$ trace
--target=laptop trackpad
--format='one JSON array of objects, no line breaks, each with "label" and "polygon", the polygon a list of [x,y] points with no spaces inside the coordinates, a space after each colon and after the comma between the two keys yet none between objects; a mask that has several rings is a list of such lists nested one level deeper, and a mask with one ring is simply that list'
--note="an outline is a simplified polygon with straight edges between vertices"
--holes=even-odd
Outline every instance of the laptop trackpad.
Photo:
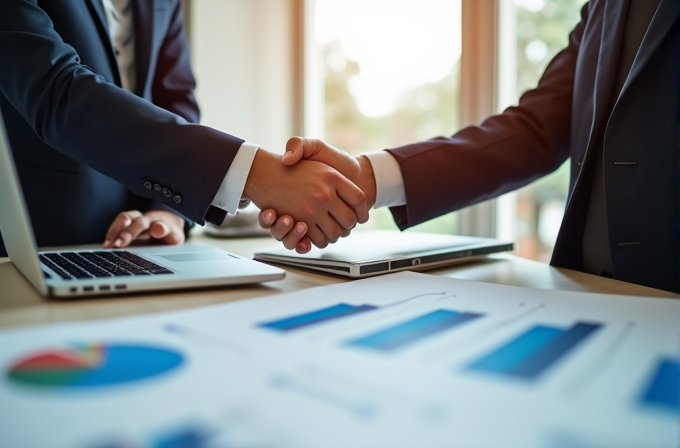
[{"label": "laptop trackpad", "polygon": [[228,254],[216,251],[208,251],[204,252],[185,253],[167,254],[158,254],[156,255],[173,262],[202,261],[211,261],[228,260],[232,260],[236,257],[233,257]]}]

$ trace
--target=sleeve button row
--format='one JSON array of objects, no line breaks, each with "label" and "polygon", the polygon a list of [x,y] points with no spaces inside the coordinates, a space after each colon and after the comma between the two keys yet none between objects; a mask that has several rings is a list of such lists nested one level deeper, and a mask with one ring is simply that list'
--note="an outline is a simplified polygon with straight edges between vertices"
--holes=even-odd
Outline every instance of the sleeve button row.
[{"label": "sleeve button row", "polygon": [[156,191],[161,193],[168,198],[172,198],[175,203],[180,204],[182,201],[182,197],[179,195],[174,195],[173,197],[173,193],[168,187],[162,187],[159,183],[154,184],[146,179],[143,184],[144,188],[148,190],[152,189]]}]

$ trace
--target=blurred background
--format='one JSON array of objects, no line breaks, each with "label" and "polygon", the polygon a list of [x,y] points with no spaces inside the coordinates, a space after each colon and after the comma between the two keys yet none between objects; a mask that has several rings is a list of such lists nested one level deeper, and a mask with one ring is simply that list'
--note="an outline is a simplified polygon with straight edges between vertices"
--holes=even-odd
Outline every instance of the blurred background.
[{"label": "blurred background", "polygon": [[[451,135],[462,126],[478,122],[483,117],[517,103],[520,94],[535,85],[552,57],[564,46],[586,0],[187,0],[184,5],[204,124],[227,131],[270,150],[282,152],[288,136],[297,135],[320,138],[352,154],[377,151],[441,135]],[[548,262],[561,221],[567,197],[568,171],[565,163],[558,171],[516,192],[463,211],[452,213],[416,227],[412,231],[471,234],[515,240],[517,255]],[[365,228],[397,229],[388,210],[374,210]]]}]

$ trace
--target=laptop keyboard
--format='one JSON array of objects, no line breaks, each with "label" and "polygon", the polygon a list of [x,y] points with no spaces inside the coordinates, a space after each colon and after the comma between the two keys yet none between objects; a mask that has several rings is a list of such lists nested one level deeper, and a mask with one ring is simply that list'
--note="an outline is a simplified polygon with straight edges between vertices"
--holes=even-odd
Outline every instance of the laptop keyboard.
[{"label": "laptop keyboard", "polygon": [[124,251],[95,251],[93,252],[67,252],[40,254],[40,261],[65,280],[133,276],[172,274],[172,271],[130,252]]}]

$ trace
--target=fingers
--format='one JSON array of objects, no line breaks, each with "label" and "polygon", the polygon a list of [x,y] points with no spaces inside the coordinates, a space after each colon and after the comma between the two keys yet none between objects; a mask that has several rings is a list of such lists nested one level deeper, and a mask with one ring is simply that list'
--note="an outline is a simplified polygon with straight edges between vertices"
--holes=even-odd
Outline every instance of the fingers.
[{"label": "fingers", "polygon": [[[306,224],[302,222],[298,222],[294,227],[288,234],[283,237],[282,241],[285,247],[290,250],[295,249],[302,239],[305,238],[308,231],[308,228]],[[309,240],[308,236],[306,240]],[[311,246],[311,240],[309,244]]]},{"label": "fingers", "polygon": [[329,240],[324,232],[316,224],[309,227],[307,232],[307,236],[316,247],[320,248],[324,248],[328,246]]},{"label": "fingers", "polygon": [[357,218],[354,210],[348,206],[345,202],[340,199],[337,199],[331,208],[328,213],[334,221],[338,223],[341,228],[340,237],[343,236],[345,231],[353,229],[357,223]]},{"label": "fingers", "polygon": [[263,228],[267,229],[271,228],[273,223],[277,222],[277,216],[276,212],[272,209],[268,209],[260,212],[258,216],[259,225]]},{"label": "fingers", "polygon": [[295,248],[296,252],[301,253],[299,254],[304,254],[310,251],[312,247],[312,243],[309,237],[305,236],[300,241],[296,246]]},{"label": "fingers", "polygon": [[294,222],[293,218],[288,215],[285,215],[278,219],[271,227],[271,233],[274,238],[279,241],[282,241],[285,236],[292,230],[294,226]]},{"label": "fingers", "polygon": [[[324,234],[329,243],[333,243],[337,242],[342,235],[343,230],[344,230],[341,226],[330,214],[324,217],[318,217],[316,224],[318,227]],[[311,240],[314,240],[313,236]]]},{"label": "fingers", "polygon": [[[368,209],[366,200],[366,196],[361,189],[345,178],[336,182],[336,191],[341,200],[352,209],[356,217],[356,221],[363,224],[368,221],[369,217]],[[355,227],[353,226],[342,226],[348,229]]]},{"label": "fingers", "polygon": [[119,239],[121,232],[131,224],[133,220],[143,215],[138,210],[133,210],[119,213],[109,228],[107,232],[103,246],[105,248],[112,247],[114,243]]},{"label": "fingers", "polygon": [[149,235],[154,239],[163,244],[174,245],[183,243],[185,238],[184,234],[183,223],[181,228],[175,226],[171,226],[162,221],[156,221],[151,223],[149,230]]},{"label": "fingers", "polygon": [[166,211],[154,210],[146,213],[142,215],[140,211],[129,211],[120,213],[116,218],[110,227],[107,233],[104,245],[105,248],[113,247],[118,248],[126,247],[136,240],[144,240],[153,239],[160,243],[173,245],[183,243],[185,239],[184,230],[184,220],[180,217],[170,212]]},{"label": "fingers", "polygon": [[143,232],[148,231],[151,225],[151,220],[145,216],[140,216],[132,221],[128,227],[120,233],[119,238],[115,241],[113,245],[118,248],[127,247],[132,241],[141,237]]},{"label": "fingers", "polygon": [[[276,213],[270,209],[259,214],[260,225],[264,228],[270,228],[272,236],[278,241],[282,241],[285,247],[290,250],[295,249],[307,232],[309,227],[303,222],[295,224],[292,217],[285,215],[275,221],[273,225],[266,221],[276,217]],[[311,250],[311,241],[307,237],[308,244]]]}]

